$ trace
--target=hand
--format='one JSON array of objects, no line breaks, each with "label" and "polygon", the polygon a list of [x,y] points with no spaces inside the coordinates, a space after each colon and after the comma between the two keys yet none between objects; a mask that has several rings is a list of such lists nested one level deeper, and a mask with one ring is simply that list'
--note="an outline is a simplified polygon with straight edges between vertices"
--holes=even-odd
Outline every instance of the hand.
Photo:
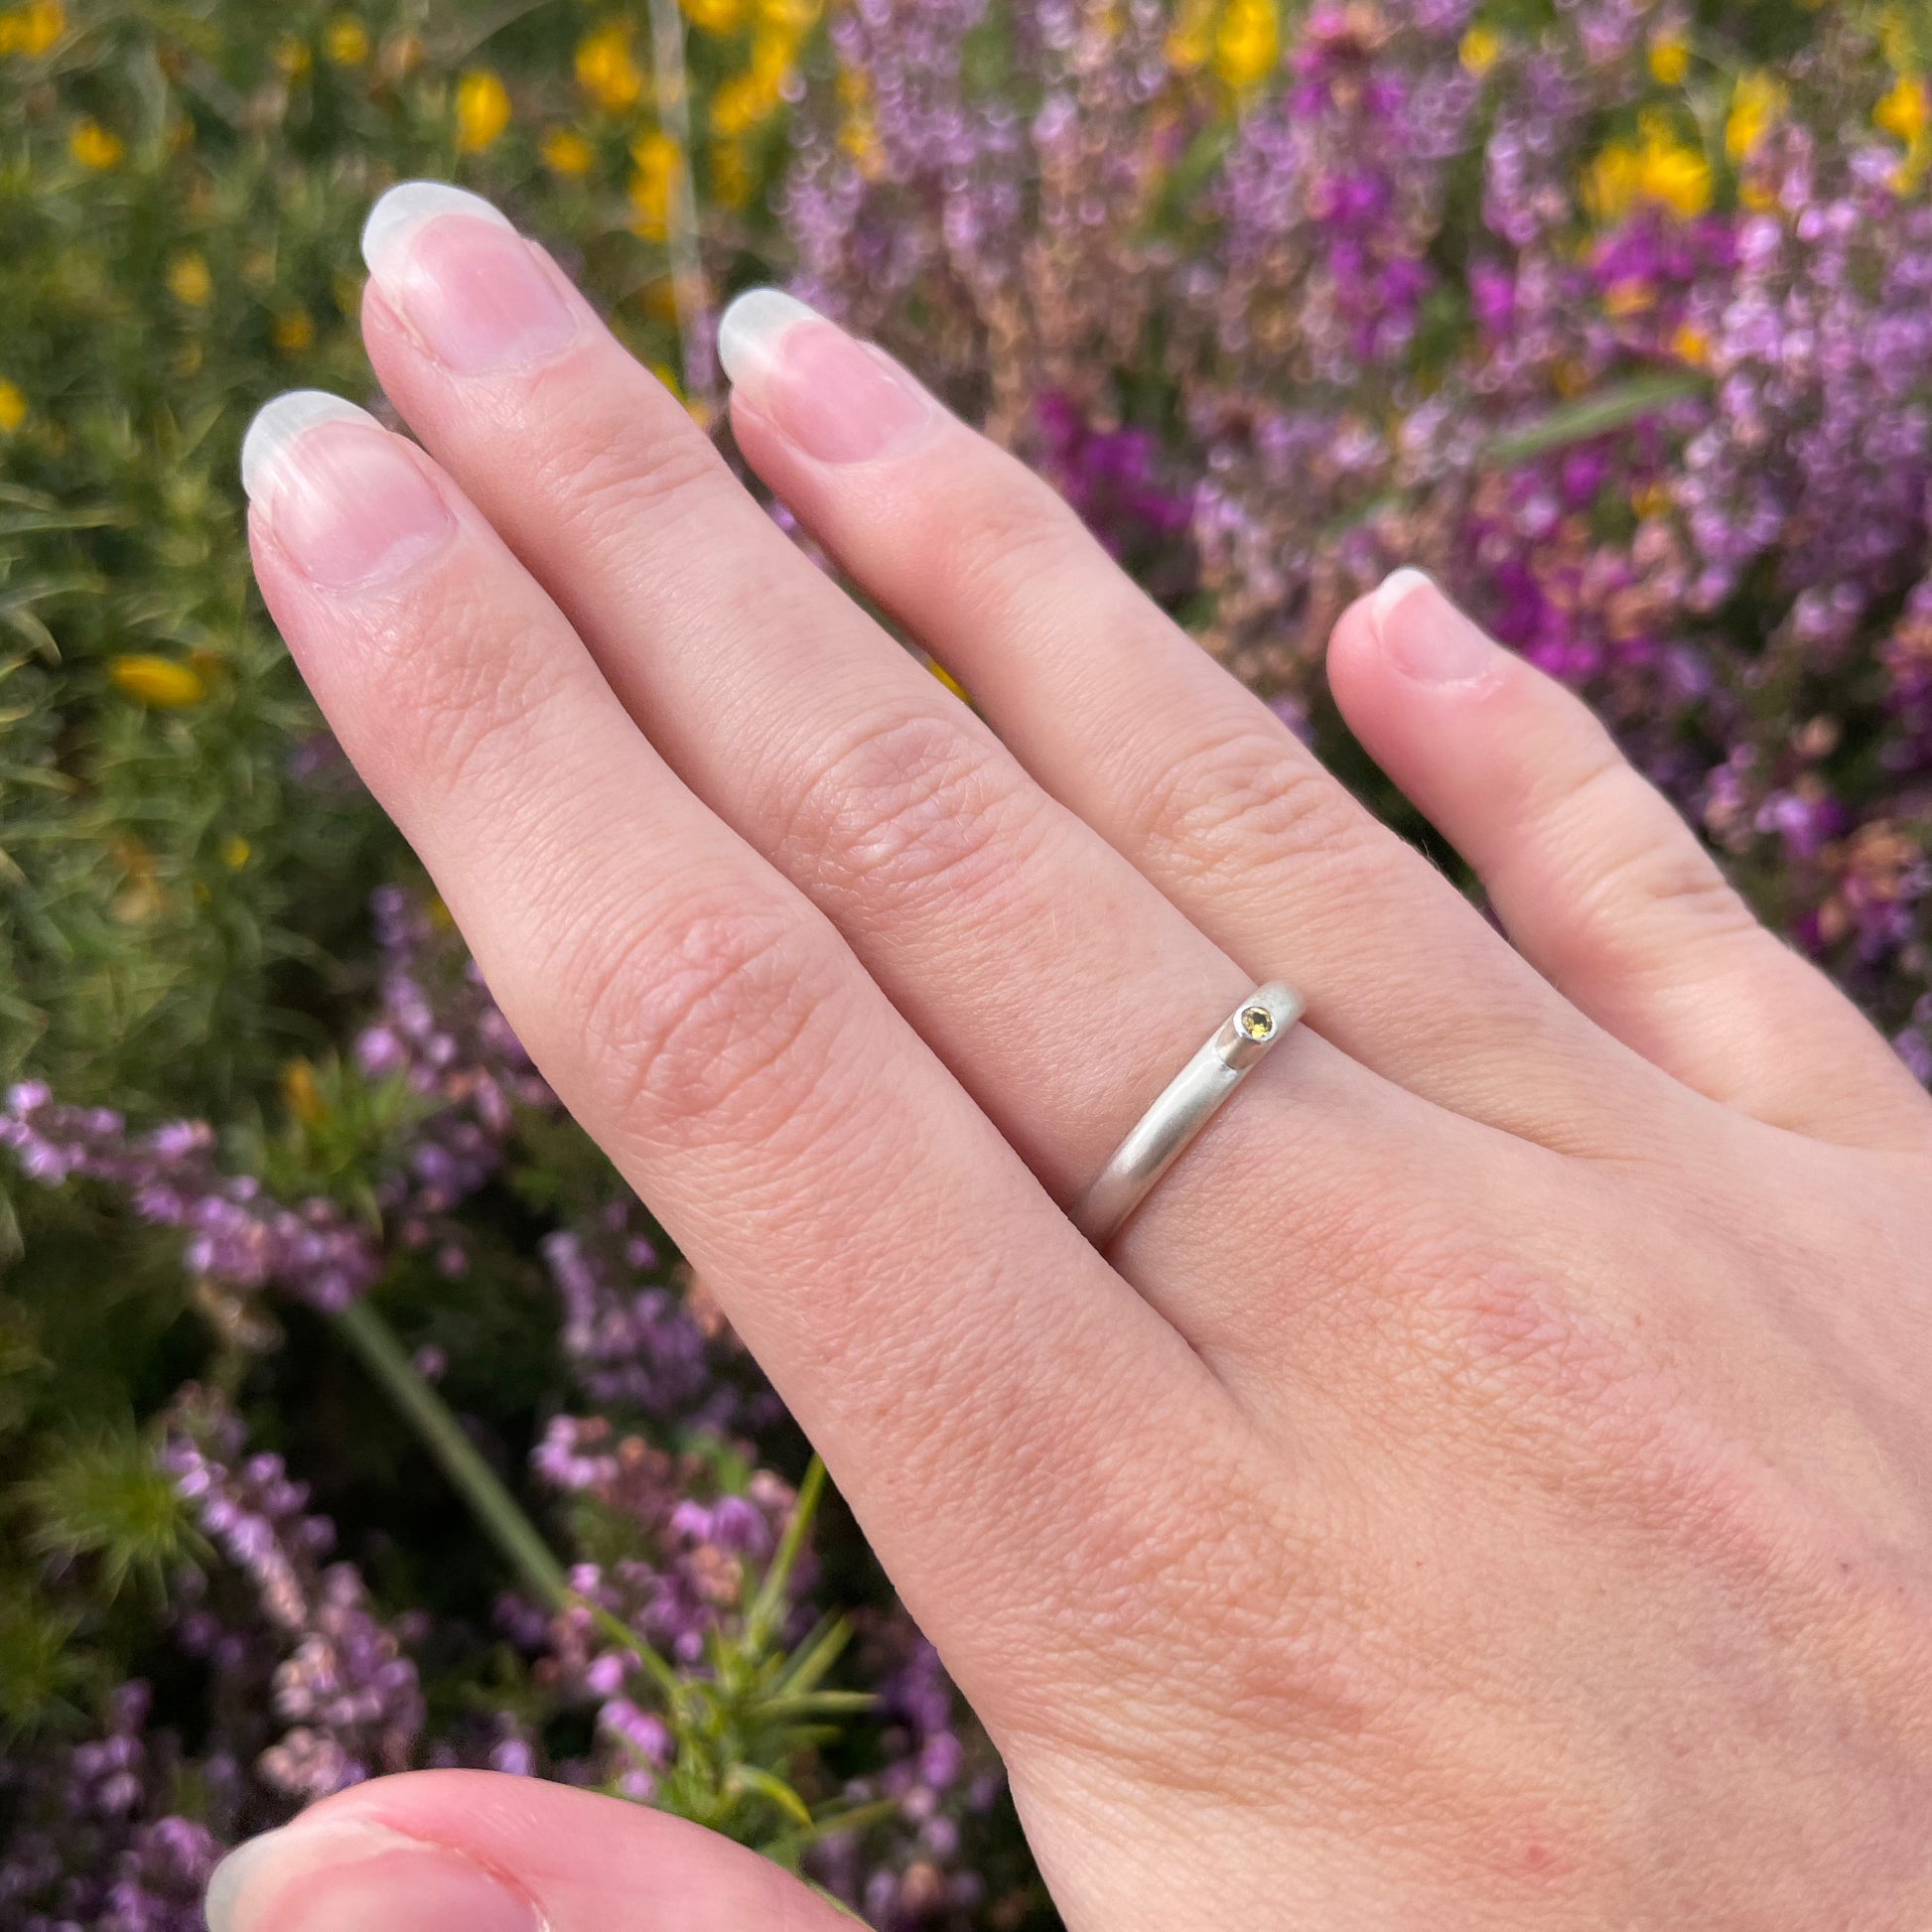
[{"label": "hand", "polygon": [[[945,412],[897,365],[777,296],[742,301],[724,331],[741,449],[850,575],[973,691],[989,730],[791,545],[543,254],[471,197],[411,186],[371,217],[365,335],[377,373],[430,455],[344,406],[271,405],[246,457],[255,562],[269,604],[342,742],[424,859],[536,1062],[681,1243],[816,1443],[912,1609],[1001,1746],[1040,1867],[1074,1932],[1199,1926],[1900,1928],[1932,1923],[1932,1105],[1843,998],[1753,921],[1682,823],[1569,694],[1494,646],[1426,580],[1401,573],[1340,622],[1330,683],[1359,739],[1478,872],[1513,946],[1133,588],[1043,485]],[[746,1855],[613,1803],[463,1775],[387,1781],[331,1800],[224,1878],[221,1928],[499,1923],[420,1906],[423,1850],[316,1865],[316,1833],[373,1822],[459,1857],[454,1876],[564,1932],[832,1922],[828,1908]],[[1310,1011],[1101,1256],[1061,1213],[1177,1066],[1261,978],[1301,987]]]}]

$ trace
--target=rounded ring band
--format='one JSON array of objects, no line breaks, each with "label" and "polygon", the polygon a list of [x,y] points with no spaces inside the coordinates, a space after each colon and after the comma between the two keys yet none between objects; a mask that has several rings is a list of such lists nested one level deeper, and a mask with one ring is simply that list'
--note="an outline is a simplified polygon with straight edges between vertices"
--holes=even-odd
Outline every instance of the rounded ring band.
[{"label": "rounded ring band", "polygon": [[1181,1069],[1133,1128],[1068,1214],[1093,1246],[1104,1249],[1181,1153],[1265,1055],[1303,1015],[1303,998],[1285,983],[1271,982],[1257,987]]}]

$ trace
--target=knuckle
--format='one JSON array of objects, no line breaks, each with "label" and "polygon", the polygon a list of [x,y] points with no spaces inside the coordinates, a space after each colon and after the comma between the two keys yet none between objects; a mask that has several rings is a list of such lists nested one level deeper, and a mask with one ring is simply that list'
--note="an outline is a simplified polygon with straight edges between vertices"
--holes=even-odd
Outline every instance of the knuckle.
[{"label": "knuckle", "polygon": [[1284,744],[1276,733],[1246,722],[1184,748],[1150,778],[1135,829],[1143,851],[1151,860],[1182,863],[1194,872],[1240,873],[1263,859],[1291,851],[1305,857],[1340,856],[1356,844],[1356,808],[1327,771]]},{"label": "knuckle", "polygon": [[1015,877],[1041,817],[993,748],[975,742],[955,721],[924,710],[895,708],[864,721],[833,757],[818,763],[782,806],[780,851],[809,864],[814,877],[840,894],[891,897],[903,904],[908,895],[984,897],[1002,877]]},{"label": "knuckle", "polygon": [[1743,900],[1708,854],[1692,843],[1688,835],[1681,840],[1673,838],[1613,864],[1599,882],[1599,896],[1616,900],[1633,894],[1677,915],[1691,918],[1706,929],[1740,930],[1757,924]]},{"label": "knuckle", "polygon": [[700,1126],[706,1139],[766,1145],[809,1110],[827,1061],[828,990],[798,921],[777,910],[699,900],[664,919],[640,917],[634,905],[615,918],[587,918],[558,960],[550,981],[562,1010],[578,1016],[585,1063],[606,1085],[606,1103],[624,1129],[652,1142],[687,1140]]},{"label": "knuckle", "polygon": [[552,505],[569,539],[599,547],[630,538],[641,520],[660,538],[681,519],[701,513],[729,478],[709,441],[688,421],[659,423],[660,411],[611,407],[609,395],[596,387],[557,411],[553,428],[534,455],[531,482],[536,498]]},{"label": "knuckle", "polygon": [[1630,833],[1606,850],[1600,841],[1580,835],[1569,899],[1567,955],[1587,961],[1606,945],[1627,952],[1632,938],[1631,912],[1666,914],[1673,926],[1707,937],[1725,937],[1758,928],[1757,918],[1712,857],[1683,822],[1663,808],[1647,823],[1631,827],[1628,788],[1642,783],[1619,759],[1596,768],[1572,792],[1564,818],[1572,826],[1627,826]]},{"label": "knuckle", "polygon": [[1037,604],[1040,588],[1060,580],[1067,564],[1091,541],[1073,512],[1048,486],[1028,473],[1021,483],[1006,476],[982,480],[963,502],[958,496],[934,502],[920,554],[935,572],[941,598],[954,608],[974,611],[994,624]]},{"label": "knuckle", "polygon": [[533,723],[557,685],[557,667],[532,622],[509,618],[500,604],[483,605],[479,595],[445,589],[420,609],[416,621],[394,635],[382,661],[383,703],[370,712],[392,758],[413,767],[429,766],[439,788],[452,795],[479,788],[500,790],[526,753]]}]

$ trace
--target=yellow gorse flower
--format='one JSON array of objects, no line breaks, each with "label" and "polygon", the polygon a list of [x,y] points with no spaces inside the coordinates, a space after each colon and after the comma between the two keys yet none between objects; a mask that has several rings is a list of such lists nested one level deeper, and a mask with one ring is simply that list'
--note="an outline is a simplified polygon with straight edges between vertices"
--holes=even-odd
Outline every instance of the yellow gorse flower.
[{"label": "yellow gorse flower", "polygon": [[1487,73],[1501,56],[1503,44],[1501,35],[1491,27],[1479,24],[1470,27],[1462,37],[1458,47],[1458,61],[1465,70],[1477,76]]},{"label": "yellow gorse flower", "polygon": [[643,79],[632,54],[629,27],[623,22],[614,21],[593,31],[580,42],[575,54],[575,73],[579,85],[597,106],[610,113],[622,113],[636,104],[643,90]]},{"label": "yellow gorse flower", "polygon": [[252,855],[252,847],[248,840],[237,834],[228,834],[221,842],[218,855],[224,867],[231,871],[239,871],[247,865]]},{"label": "yellow gorse flower", "polygon": [[0,55],[17,53],[32,57],[44,55],[60,40],[67,27],[65,11],[59,0],[28,0],[28,4],[14,6],[0,13]]},{"label": "yellow gorse flower", "polygon": [[1214,43],[1214,69],[1231,89],[1246,90],[1268,76],[1278,66],[1281,52],[1280,19],[1274,0],[1228,0]]},{"label": "yellow gorse flower", "polygon": [[213,280],[205,257],[198,252],[188,251],[175,257],[167,270],[167,284],[172,294],[185,305],[198,308],[207,306],[213,295]]},{"label": "yellow gorse flower", "polygon": [[511,120],[511,103],[503,80],[490,69],[475,69],[461,75],[456,92],[456,142],[460,152],[475,153],[488,149],[502,134]]},{"label": "yellow gorse flower", "polygon": [[370,38],[363,24],[352,16],[345,15],[332,22],[325,33],[324,46],[329,59],[338,66],[354,67],[364,62],[370,53]]},{"label": "yellow gorse flower", "polygon": [[270,333],[276,348],[286,353],[299,353],[312,345],[315,339],[315,323],[307,310],[297,309],[277,317]]},{"label": "yellow gorse flower", "polygon": [[817,23],[823,11],[821,0],[756,0],[757,16],[761,26],[773,32],[789,36],[795,42],[801,41]]},{"label": "yellow gorse flower", "polygon": [[569,178],[578,178],[588,175],[596,164],[597,152],[592,143],[582,135],[568,128],[554,128],[544,136],[540,151],[543,162],[554,174]]},{"label": "yellow gorse flower", "polygon": [[9,379],[0,378],[0,433],[10,434],[18,430],[25,421],[29,412],[28,400],[22,389]]},{"label": "yellow gorse flower", "polygon": [[121,140],[89,117],[78,122],[70,132],[69,144],[70,153],[80,165],[94,171],[103,171],[113,168],[125,157],[125,146]]},{"label": "yellow gorse flower", "polygon": [[1734,167],[1749,157],[1783,115],[1789,100],[1784,86],[1768,72],[1758,70],[1741,75],[1736,85],[1725,125],[1725,140],[1726,157]]},{"label": "yellow gorse flower", "polygon": [[[820,0],[751,0],[756,24],[747,69],[717,84],[708,102],[708,117],[714,133],[728,141],[761,125],[779,111],[804,39],[820,16]],[[742,20],[745,10],[738,0],[729,0],[729,11],[721,0],[684,0],[688,10],[695,4],[694,18],[709,18],[721,33]],[[743,168],[729,161],[714,170],[714,191],[740,198],[730,204],[738,207],[749,193],[750,181]]]},{"label": "yellow gorse flower", "polygon": [[1603,290],[1600,300],[1604,313],[1614,318],[1624,318],[1648,312],[1655,304],[1655,291],[1641,278],[1618,279]]},{"label": "yellow gorse flower", "polygon": [[759,86],[755,76],[749,72],[734,76],[720,83],[714,91],[708,106],[709,121],[714,132],[722,136],[735,136],[748,132],[768,114],[776,99],[775,94]]},{"label": "yellow gorse flower", "polygon": [[180,661],[158,655],[133,653],[116,656],[109,665],[109,678],[119,690],[154,708],[179,709],[200,702],[207,694],[206,682],[196,670]]},{"label": "yellow gorse flower", "polygon": [[1924,137],[1928,124],[1928,97],[1924,82],[1916,76],[1902,74],[1874,108],[1872,117],[1874,124],[1910,147]]},{"label": "yellow gorse flower", "polygon": [[278,69],[291,79],[296,79],[309,72],[313,66],[313,53],[307,42],[297,36],[289,35],[278,41],[272,53],[272,58]]},{"label": "yellow gorse flower", "polygon": [[1586,171],[1582,192],[1586,207],[1599,223],[1619,220],[1641,203],[1661,207],[1684,220],[1706,211],[1712,201],[1712,169],[1703,151],[1680,140],[1662,114],[1645,114],[1637,142],[1613,142],[1601,152]]},{"label": "yellow gorse flower", "polygon": [[290,1114],[303,1125],[315,1125],[326,1117],[327,1109],[313,1063],[305,1057],[296,1057],[287,1062],[283,1068],[280,1083],[283,1101]]},{"label": "yellow gorse flower", "polygon": [[1630,498],[1631,507],[1640,518],[1648,518],[1661,514],[1670,507],[1671,499],[1670,491],[1662,483],[1650,482],[1633,491]]},{"label": "yellow gorse flower", "polygon": [[683,157],[676,140],[660,130],[651,130],[632,143],[631,155],[635,167],[627,190],[633,211],[632,230],[646,239],[663,240],[668,230],[671,198],[683,167]]},{"label": "yellow gorse flower", "polygon": [[1663,85],[1676,86],[1682,83],[1689,71],[1691,56],[1689,45],[1680,35],[1666,34],[1652,41],[1648,53],[1648,65],[1653,77]]},{"label": "yellow gorse flower", "polygon": [[1220,79],[1238,92],[1250,89],[1275,69],[1281,54],[1281,21],[1275,0],[1181,0],[1177,18],[1167,40],[1167,56],[1173,69],[1185,72],[1211,66]]},{"label": "yellow gorse flower", "polygon": [[861,70],[841,67],[837,81],[837,91],[843,110],[838,140],[841,149],[851,157],[868,179],[877,179],[883,173],[885,160],[872,109],[869,77]]},{"label": "yellow gorse flower", "polygon": [[1709,338],[1705,333],[1687,321],[1679,326],[1672,336],[1670,346],[1673,353],[1681,360],[1693,366],[1705,366],[1710,360],[1711,345]]},{"label": "yellow gorse flower", "polygon": [[695,26],[708,33],[719,36],[735,34],[744,25],[747,11],[746,0],[681,0],[682,10]]},{"label": "yellow gorse flower", "polygon": [[1907,193],[1926,172],[1932,161],[1932,138],[1927,138],[1932,125],[1925,82],[1916,75],[1902,74],[1873,110],[1873,123],[1905,144],[1906,154],[1891,183],[1897,193]]}]

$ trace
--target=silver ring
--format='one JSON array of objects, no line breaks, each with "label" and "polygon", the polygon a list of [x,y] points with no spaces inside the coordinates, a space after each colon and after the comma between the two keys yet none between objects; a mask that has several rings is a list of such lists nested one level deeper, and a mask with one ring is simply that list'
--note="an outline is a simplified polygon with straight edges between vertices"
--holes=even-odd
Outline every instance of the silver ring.
[{"label": "silver ring", "polygon": [[1272,982],[1256,987],[1184,1066],[1140,1119],[1068,1214],[1094,1247],[1105,1247],[1186,1147],[1277,1041],[1288,1033],[1305,1011],[1303,997],[1284,983]]}]

